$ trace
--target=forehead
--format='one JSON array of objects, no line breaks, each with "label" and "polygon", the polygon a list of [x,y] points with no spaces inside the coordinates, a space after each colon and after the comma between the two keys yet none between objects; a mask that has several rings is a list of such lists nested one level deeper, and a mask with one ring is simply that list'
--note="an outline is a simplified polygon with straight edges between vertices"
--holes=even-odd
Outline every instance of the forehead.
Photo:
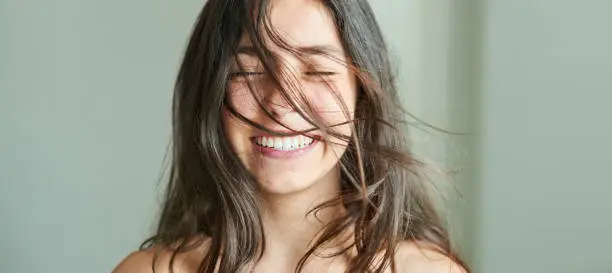
[{"label": "forehead", "polygon": [[[304,47],[324,45],[331,46],[342,50],[342,44],[339,38],[338,31],[331,13],[329,9],[319,0],[273,0],[270,4],[269,20],[274,31],[281,36],[281,38],[293,45],[300,47]],[[248,44],[248,37],[242,37],[241,44],[243,45]],[[263,38],[268,40],[268,37]]]}]

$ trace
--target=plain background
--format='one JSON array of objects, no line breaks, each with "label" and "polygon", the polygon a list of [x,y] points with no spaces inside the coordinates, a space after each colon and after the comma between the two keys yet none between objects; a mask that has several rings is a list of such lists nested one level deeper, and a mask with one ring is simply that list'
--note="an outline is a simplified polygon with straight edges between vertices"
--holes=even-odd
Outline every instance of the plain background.
[{"label": "plain background", "polygon": [[[612,25],[608,14],[612,7],[611,1],[521,0],[479,0],[453,1],[430,0],[371,0],[400,72],[400,87],[408,110],[435,126],[461,132],[473,132],[475,137],[452,137],[437,133],[415,134],[415,143],[421,154],[443,165],[465,168],[454,180],[464,199],[451,201],[453,232],[476,272],[612,273],[612,171],[612,106],[612,36],[607,28]],[[0,272],[13,273],[108,272],[149,235],[157,211],[161,172],[170,132],[170,103],[172,86],[183,48],[202,1],[0,0]]]}]

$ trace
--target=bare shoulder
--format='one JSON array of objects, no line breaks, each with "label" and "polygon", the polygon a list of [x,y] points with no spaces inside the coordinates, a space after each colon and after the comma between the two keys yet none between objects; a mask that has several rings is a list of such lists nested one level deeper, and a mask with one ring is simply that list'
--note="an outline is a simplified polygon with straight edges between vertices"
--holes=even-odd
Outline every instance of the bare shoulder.
[{"label": "bare shoulder", "polygon": [[448,257],[437,250],[437,247],[427,243],[421,242],[404,242],[400,244],[397,256],[397,263],[399,272],[406,273],[467,273],[467,271],[460,265]]},{"label": "bare shoulder", "polygon": [[186,252],[177,253],[172,264],[172,271],[170,271],[170,262],[174,252],[171,248],[155,247],[134,252],[130,254],[121,261],[111,273],[192,273],[196,272],[201,262],[207,247],[207,241],[202,243],[202,244],[195,248]]},{"label": "bare shoulder", "polygon": [[154,251],[150,250],[142,250],[130,254],[120,262],[112,272],[113,273],[126,273],[130,272],[137,273],[148,273],[153,272]]}]

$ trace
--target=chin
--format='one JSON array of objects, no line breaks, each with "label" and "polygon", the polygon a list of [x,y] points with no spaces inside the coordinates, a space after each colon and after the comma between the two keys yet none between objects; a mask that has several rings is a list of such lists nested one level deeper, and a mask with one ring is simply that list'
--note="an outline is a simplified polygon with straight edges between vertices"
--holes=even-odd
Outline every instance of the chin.
[{"label": "chin", "polygon": [[280,195],[286,195],[298,193],[303,192],[312,187],[315,183],[315,179],[301,179],[294,176],[286,176],[280,175],[273,178],[269,177],[263,177],[257,179],[260,190],[263,194]]}]

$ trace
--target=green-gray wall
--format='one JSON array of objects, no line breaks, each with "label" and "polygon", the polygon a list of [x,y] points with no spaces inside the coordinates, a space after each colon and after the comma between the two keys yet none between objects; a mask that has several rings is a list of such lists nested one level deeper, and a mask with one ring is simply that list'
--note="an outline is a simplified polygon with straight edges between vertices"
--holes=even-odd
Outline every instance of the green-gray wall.
[{"label": "green-gray wall", "polygon": [[[473,133],[467,137],[454,137],[439,133],[414,130],[416,150],[437,165],[466,168],[452,180],[465,197],[451,200],[453,232],[476,272],[612,273],[611,235],[612,227],[612,175],[608,169],[612,152],[612,108],[608,107],[612,99],[612,37],[606,27],[612,25],[606,13],[612,9],[610,1],[520,0],[511,1],[493,0],[444,1],[440,0],[371,0],[399,70],[400,87],[407,110],[434,125],[457,132]],[[0,273],[59,272],[107,272],[148,235],[157,209],[157,194],[163,187],[158,181],[170,133],[169,118],[172,85],[184,44],[202,1],[1,0],[0,9]]]}]

